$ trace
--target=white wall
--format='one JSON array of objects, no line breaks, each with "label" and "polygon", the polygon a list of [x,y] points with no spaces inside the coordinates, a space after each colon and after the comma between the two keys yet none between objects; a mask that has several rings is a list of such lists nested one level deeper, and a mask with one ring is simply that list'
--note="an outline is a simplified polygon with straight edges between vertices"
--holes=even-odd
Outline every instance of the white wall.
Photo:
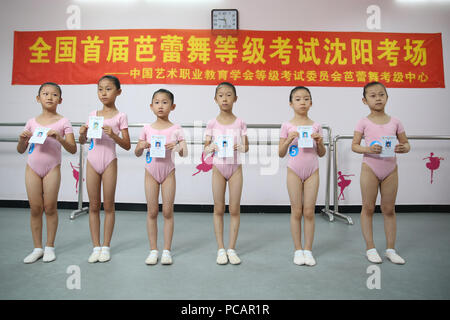
[{"label": "white wall", "polygon": [[[389,102],[386,109],[388,113],[401,119],[408,135],[450,135],[449,121],[450,117],[449,62],[450,1],[432,1],[426,4],[406,4],[399,1],[365,0],[316,1],[296,0],[202,0],[195,1],[169,0],[80,0],[76,1],[32,0],[3,1],[0,16],[0,36],[2,47],[0,55],[0,93],[3,98],[1,122],[24,122],[40,113],[40,107],[35,100],[38,86],[11,85],[11,80],[14,31],[53,30],[64,30],[69,16],[65,10],[73,3],[81,8],[81,29],[209,29],[211,8],[238,8],[240,28],[246,30],[358,31],[369,32],[442,33],[446,89],[389,89]],[[412,152],[398,157],[400,182],[397,204],[450,204],[448,193],[450,186],[450,141],[411,141]],[[123,93],[117,100],[118,108],[128,114],[130,123],[155,121],[148,107],[151,94],[162,86],[174,92],[177,108],[171,116],[171,121],[182,124],[193,124],[195,120],[205,122],[218,114],[218,109],[213,100],[214,86],[162,85],[123,85]],[[312,119],[332,127],[333,135],[352,134],[356,122],[368,113],[368,108],[361,103],[362,88],[311,87],[314,104],[310,114]],[[258,149],[253,145],[244,165],[244,190],[241,204],[289,204],[285,183],[286,159],[279,160],[274,145],[270,165],[258,156],[254,162]],[[291,118],[292,112],[288,105],[289,87],[253,87],[243,86],[237,88],[239,98],[234,111],[249,124],[264,123],[279,124]],[[14,143],[0,143],[0,174],[1,178],[0,199],[27,200],[23,178],[27,154],[20,155],[16,152]],[[192,176],[200,159],[199,152],[190,164],[179,163],[177,167],[177,190],[176,203],[193,204],[212,204],[210,172]],[[119,174],[116,202],[144,203],[143,176],[144,158],[137,159],[132,152],[119,151]],[[73,122],[84,122],[89,112],[99,106],[95,85],[64,85],[63,90],[63,103],[58,111]],[[339,169],[345,174],[354,174],[353,181],[340,204],[360,204],[359,176],[361,156],[350,152],[350,140],[340,141]],[[78,164],[78,155],[70,155],[63,150],[62,181],[59,199],[63,201],[76,201],[75,184],[70,163]],[[367,7],[376,3],[381,9],[381,29],[374,31],[366,29]],[[434,175],[434,182],[430,185],[430,173],[423,160],[431,152],[445,158]],[[326,163],[324,157],[320,160],[321,182],[317,204],[324,204]],[[0,137],[17,137],[21,128],[0,128]],[[271,175],[261,174],[270,167],[278,168]],[[137,139],[138,130],[130,130],[132,139]],[[273,141],[278,140],[278,131],[269,138]],[[87,200],[85,189],[83,198]]]}]

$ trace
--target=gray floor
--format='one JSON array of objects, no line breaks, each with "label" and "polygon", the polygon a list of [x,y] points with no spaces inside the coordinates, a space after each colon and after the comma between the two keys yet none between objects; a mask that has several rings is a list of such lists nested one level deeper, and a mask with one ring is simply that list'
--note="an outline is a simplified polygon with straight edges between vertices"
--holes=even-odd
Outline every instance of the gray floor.
[{"label": "gray floor", "polygon": [[[379,267],[381,289],[367,289],[367,279],[374,275],[366,269],[371,265],[364,256],[364,245],[360,229],[359,215],[351,214],[355,225],[348,225],[340,220],[329,222],[324,216],[316,215],[316,228],[313,252],[318,264],[314,267],[297,266],[293,264],[293,247],[289,227],[289,214],[242,214],[237,250],[242,260],[242,265],[215,265],[216,248],[211,215],[202,213],[175,213],[175,229],[172,249],[174,264],[170,266],[148,266],[144,264],[148,249],[144,212],[117,212],[112,248],[111,262],[91,264],[87,262],[91,247],[87,214],[73,221],[69,220],[70,210],[59,210],[59,227],[56,244],[57,260],[51,263],[38,262],[29,265],[23,264],[23,258],[33,249],[29,227],[29,212],[25,209],[0,208],[0,299],[190,299],[220,299],[296,300],[303,299],[450,299],[450,213],[407,213],[398,214],[397,250],[408,261],[404,266],[394,265],[385,259]],[[377,214],[374,219],[375,242],[381,254],[385,246],[382,215]],[[81,289],[68,289],[66,284],[71,274],[67,272],[68,266],[79,266],[81,283]],[[162,248],[162,231],[158,237]],[[229,219],[226,217],[226,233]]]}]

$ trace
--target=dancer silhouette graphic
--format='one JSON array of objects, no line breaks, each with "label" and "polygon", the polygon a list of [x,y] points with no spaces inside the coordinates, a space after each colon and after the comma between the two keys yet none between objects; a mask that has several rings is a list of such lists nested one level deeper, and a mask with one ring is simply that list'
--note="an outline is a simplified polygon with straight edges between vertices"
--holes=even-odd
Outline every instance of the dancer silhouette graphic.
[{"label": "dancer silhouette graphic", "polygon": [[341,171],[338,171],[338,185],[340,188],[340,193],[338,197],[338,201],[342,195],[342,200],[345,200],[344,194],[343,193],[344,189],[350,185],[351,181],[351,180],[344,179],[346,178],[344,177],[354,176],[354,174],[346,175],[342,174]]},{"label": "dancer silhouette graphic", "polygon": [[430,152],[430,156],[429,157],[425,157],[423,160],[429,159],[429,162],[426,163],[426,167],[431,171],[431,180],[430,182],[432,185],[433,181],[433,172],[439,168],[441,159],[442,160],[444,160],[444,158],[440,157],[434,157],[434,153],[432,152]]},{"label": "dancer silhouette graphic", "polygon": [[191,176],[193,176],[201,172],[207,172],[211,170],[213,165],[213,158],[215,153],[212,153],[212,155],[207,157],[206,160],[204,154],[202,151],[201,159],[202,163],[195,167],[199,170]]}]

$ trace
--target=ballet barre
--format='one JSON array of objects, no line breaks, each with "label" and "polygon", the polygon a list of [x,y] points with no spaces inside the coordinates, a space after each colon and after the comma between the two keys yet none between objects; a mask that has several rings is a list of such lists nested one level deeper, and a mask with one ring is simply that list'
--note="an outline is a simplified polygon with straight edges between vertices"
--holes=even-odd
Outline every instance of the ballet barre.
[{"label": "ballet barre", "polygon": [[[338,196],[338,184],[337,180],[338,170],[337,165],[338,154],[337,141],[345,139],[353,139],[353,135],[336,135],[333,140],[332,144],[333,150],[333,160],[334,158],[333,167],[333,172],[334,176],[333,181],[334,199],[334,203],[333,210],[330,210],[330,213],[335,216],[346,220],[349,224],[353,224],[351,217],[339,213]],[[450,140],[450,136],[442,135],[407,135],[408,140]]]},{"label": "ballet barre", "polygon": [[[331,152],[333,149],[333,142],[331,132],[331,128],[327,125],[322,125],[322,129],[326,130],[325,138],[323,142],[327,149],[326,156],[326,183],[325,206],[321,211],[322,214],[327,215],[330,222],[334,220],[334,212],[330,208],[330,186],[331,164]],[[70,220],[73,220],[83,214],[88,213],[89,209],[88,207],[83,207],[83,189],[84,159],[84,145],[78,143],[79,147],[79,168],[78,191],[78,199],[77,209],[70,214]],[[248,124],[246,128],[257,129],[280,129],[281,125],[279,124]],[[278,145],[279,141],[268,140],[264,141],[249,139],[249,144],[258,146],[262,144],[269,145]],[[206,128],[206,124],[201,122],[194,122],[194,124],[184,124],[180,126],[183,128]],[[8,126],[9,127],[24,127],[26,123],[20,122],[15,123],[0,123],[0,127]],[[188,140],[186,144],[197,145],[203,145],[204,143],[203,138],[202,141]],[[18,142],[18,138],[0,138],[0,142]],[[128,125],[129,128],[136,128],[143,127],[146,123],[133,123]],[[80,127],[86,123],[80,122],[72,122],[72,127]],[[130,144],[137,144],[139,140],[132,140]],[[77,136],[74,140],[78,141]]]}]

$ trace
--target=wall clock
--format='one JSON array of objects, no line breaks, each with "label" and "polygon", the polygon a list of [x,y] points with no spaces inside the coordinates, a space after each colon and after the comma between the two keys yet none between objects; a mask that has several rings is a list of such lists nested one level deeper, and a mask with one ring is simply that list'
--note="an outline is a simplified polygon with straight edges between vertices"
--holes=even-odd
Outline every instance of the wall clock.
[{"label": "wall clock", "polygon": [[212,9],[211,12],[211,30],[238,30],[238,9]]}]

